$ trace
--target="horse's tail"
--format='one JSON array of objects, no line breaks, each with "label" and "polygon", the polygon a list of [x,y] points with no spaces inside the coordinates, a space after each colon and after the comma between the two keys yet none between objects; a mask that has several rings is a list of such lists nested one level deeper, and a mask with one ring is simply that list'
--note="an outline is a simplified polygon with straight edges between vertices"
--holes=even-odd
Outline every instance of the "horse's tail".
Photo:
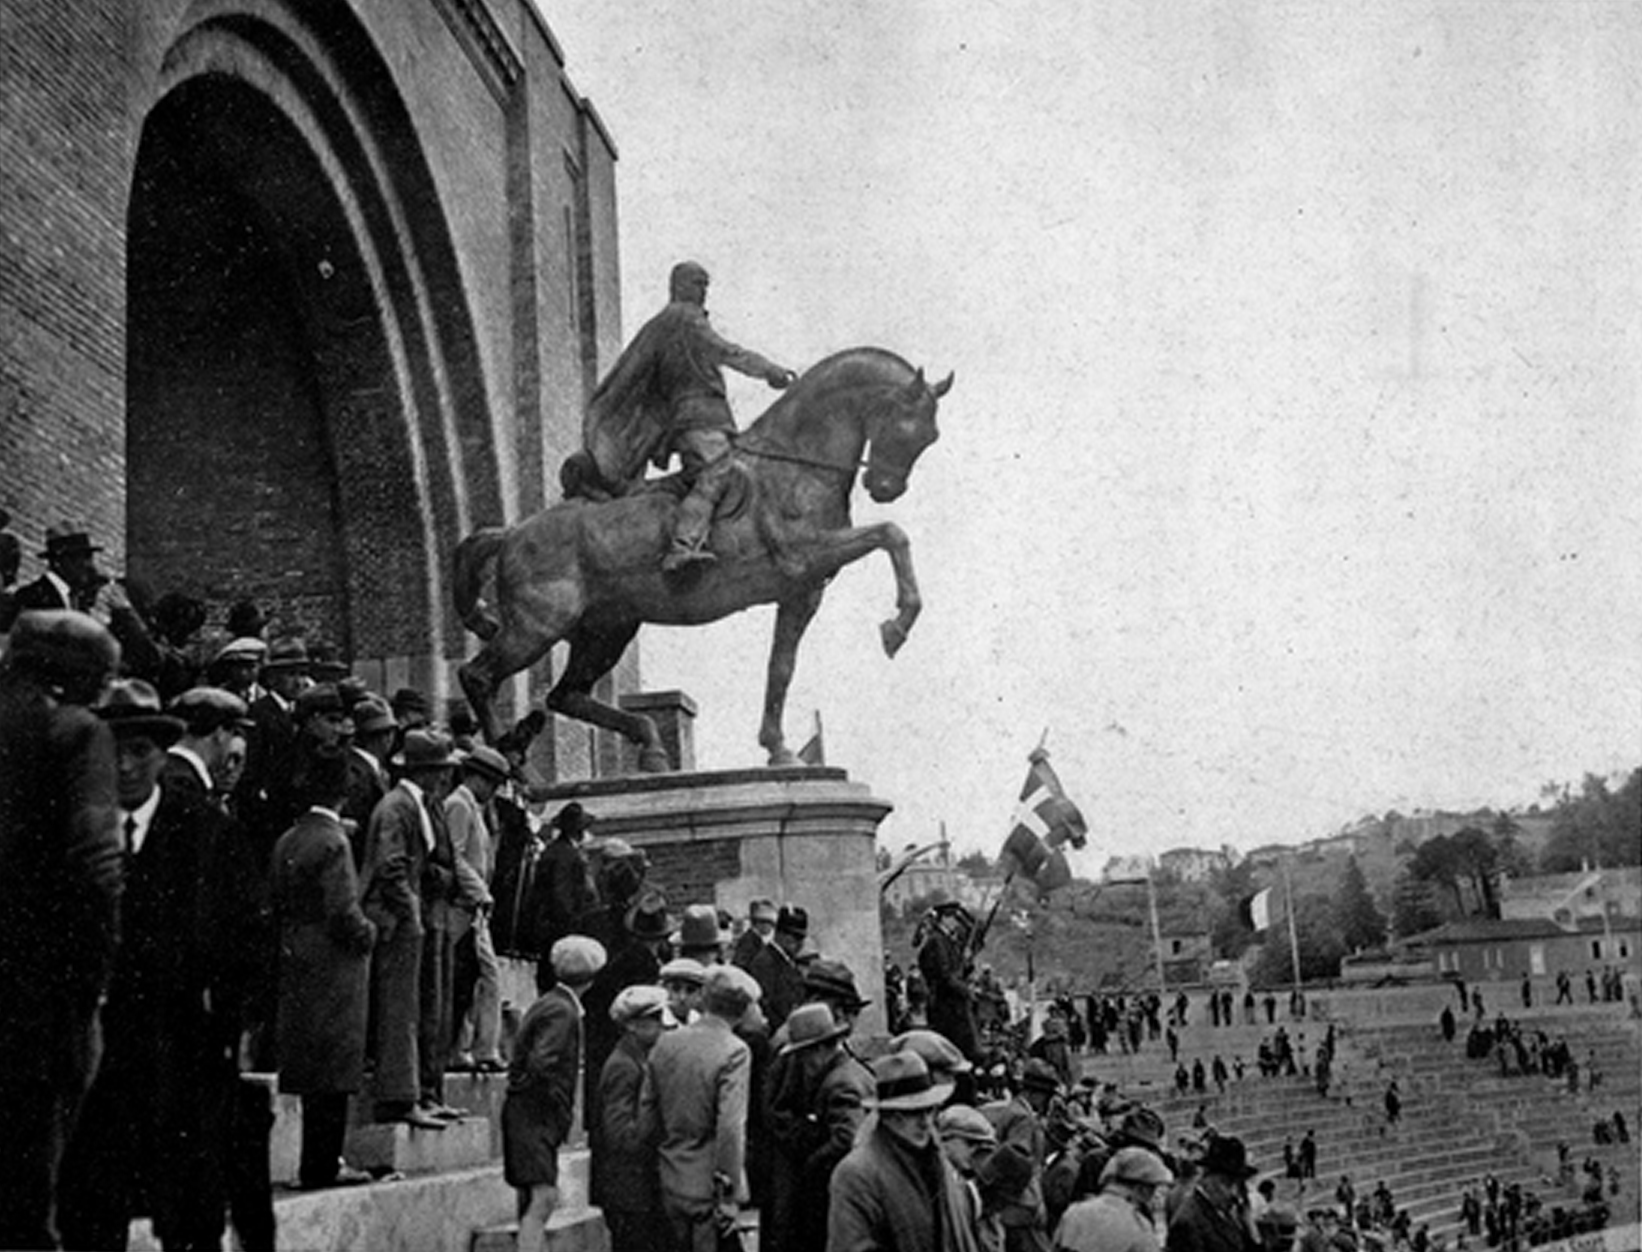
[{"label": "horse's tail", "polygon": [[461,540],[454,553],[454,593],[457,612],[465,628],[483,640],[489,640],[499,632],[500,624],[489,612],[480,595],[485,571],[493,560],[507,533],[506,528],[490,527],[481,529]]}]

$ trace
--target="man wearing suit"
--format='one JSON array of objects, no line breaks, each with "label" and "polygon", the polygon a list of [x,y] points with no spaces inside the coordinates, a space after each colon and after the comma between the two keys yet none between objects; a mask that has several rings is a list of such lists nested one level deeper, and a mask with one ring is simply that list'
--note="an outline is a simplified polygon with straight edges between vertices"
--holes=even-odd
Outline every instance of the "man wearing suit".
[{"label": "man wearing suit", "polygon": [[372,694],[357,701],[349,712],[355,732],[348,754],[348,792],[340,813],[346,824],[351,821],[350,839],[357,869],[362,860],[364,836],[374,809],[386,794],[392,782],[386,769],[398,728],[397,720],[385,701]]},{"label": "man wearing suit", "polygon": [[87,708],[118,663],[119,647],[109,633],[85,614],[59,611],[26,613],[12,626],[8,654],[0,667],[0,899],[0,1128],[0,1247],[57,1247],[53,1208],[62,1147],[96,1067],[99,1050],[98,1007],[115,951],[122,863],[117,827],[113,738],[108,730]]},{"label": "man wearing suit", "polygon": [[789,1013],[805,999],[804,979],[795,959],[808,933],[808,914],[802,907],[788,905],[779,909],[771,941],[754,954],[747,968],[762,990],[762,1007],[771,1032],[779,1030]]},{"label": "man wearing suit", "polygon": [[225,1227],[227,1121],[236,1080],[241,970],[234,960],[248,948],[240,931],[251,912],[225,862],[224,816],[217,809],[159,785],[168,747],[186,728],[181,720],[161,713],[157,692],[141,679],[114,683],[99,710],[115,736],[116,784],[127,867],[120,946],[103,1013],[106,1051],[64,1158],[59,1198],[64,1243],[77,1248],[124,1247],[129,1221],[140,1211],[151,1212],[156,1233],[166,1249],[217,1247]]},{"label": "man wearing suit", "polygon": [[704,979],[701,1016],[695,1022],[663,1037],[650,1052],[651,1073],[643,1095],[644,1114],[658,1129],[662,1199],[672,1235],[672,1252],[716,1252],[719,1228],[736,1218],[739,1202],[746,1200],[745,1139],[752,1056],[733,1030],[760,996],[758,985],[744,970],[723,964],[711,968]]},{"label": "man wearing suit", "polygon": [[[454,952],[450,1044],[451,1068],[498,1072],[504,1068],[499,1055],[500,1015],[499,967],[489,934],[488,916],[493,903],[489,886],[494,860],[494,844],[488,809],[495,792],[509,777],[509,765],[499,751],[487,745],[477,745],[463,757],[459,782],[445,802],[445,814],[453,849],[457,879],[456,907],[452,915],[451,938]],[[467,1027],[471,1011],[471,1035]]]},{"label": "man wearing suit", "polygon": [[539,991],[551,983],[549,953],[556,940],[573,932],[578,921],[596,902],[587,860],[581,846],[592,823],[580,803],[573,801],[564,806],[550,822],[556,833],[537,859],[532,882],[529,912],[537,929],[539,959],[537,981]]},{"label": "man wearing suit", "polygon": [[[182,737],[169,748],[159,784],[166,793],[226,812],[216,780],[235,753],[243,760],[246,736],[252,726],[245,701],[223,688],[193,687],[172,700],[168,711],[186,724]],[[228,1188],[231,1218],[242,1245],[249,1249],[272,1248],[275,1230],[267,1149],[274,1118],[267,1087],[241,1078],[236,1085],[231,1117]],[[237,895],[251,905],[241,932],[248,942],[237,954],[244,959],[235,983],[251,996],[253,987],[262,991],[263,999],[237,1008],[239,1020],[249,1028],[272,1015],[274,942],[270,900],[266,885],[267,868],[241,824],[231,818],[220,824],[217,849]]]},{"label": "man wearing suit", "polygon": [[625,987],[611,1005],[609,1015],[622,1034],[602,1067],[599,1078],[598,1135],[590,1141],[595,1165],[592,1199],[599,1205],[609,1231],[612,1252],[667,1252],[667,1225],[660,1201],[657,1158],[653,1130],[642,1117],[642,1096],[649,1052],[664,1032],[678,1025],[668,1008],[668,995],[659,985],[644,984]]},{"label": "man wearing suit", "polygon": [[43,610],[70,610],[89,611],[100,588],[107,580],[96,567],[95,554],[104,550],[92,543],[88,534],[67,525],[48,527],[45,551],[39,555],[48,563],[41,577],[20,587],[15,594],[15,605],[18,611]]},{"label": "man wearing suit", "polygon": [[269,850],[288,824],[272,811],[277,791],[294,773],[297,739],[295,701],[307,682],[308,660],[305,644],[298,638],[281,638],[269,646],[261,671],[265,694],[250,702],[249,709],[254,725],[248,738],[246,766],[237,791],[238,811],[260,845]]},{"label": "man wearing suit", "polygon": [[444,737],[431,731],[410,731],[398,761],[404,777],[375,808],[366,833],[361,875],[363,910],[378,932],[371,962],[371,1027],[376,1068],[373,1089],[376,1121],[402,1121],[424,1129],[441,1129],[451,1119],[419,1106],[424,1068],[419,1049],[421,1007],[424,1002],[422,971],[425,932],[423,882],[439,843],[438,832],[444,828],[439,799],[455,760]]},{"label": "man wearing suit", "polygon": [[558,1150],[569,1134],[574,1119],[583,1017],[581,996],[606,961],[603,945],[585,936],[571,935],[556,942],[548,956],[556,982],[530,1007],[521,1024],[511,1060],[502,1115],[505,1180],[517,1190],[520,1221],[517,1243],[519,1252],[544,1252],[547,1222],[558,1201]]},{"label": "man wearing suit", "polygon": [[340,1166],[350,1095],[362,1086],[367,1024],[369,955],[376,932],[361,910],[352,852],[336,808],[346,788],[347,763],[339,749],[316,761],[309,772],[310,807],[276,844],[273,856],[273,899],[281,930],[278,1029],[281,1090],[299,1095],[303,1109],[300,1184],[307,1189],[367,1181],[369,1176]]}]

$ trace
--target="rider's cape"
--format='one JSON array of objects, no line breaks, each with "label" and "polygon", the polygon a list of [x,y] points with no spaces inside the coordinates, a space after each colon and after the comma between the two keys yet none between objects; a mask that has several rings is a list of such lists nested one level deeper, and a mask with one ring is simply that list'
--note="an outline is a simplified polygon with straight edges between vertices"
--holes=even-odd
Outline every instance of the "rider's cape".
[{"label": "rider's cape", "polygon": [[[583,442],[606,485],[621,495],[643,478],[648,461],[663,465],[669,453],[672,410],[682,391],[723,395],[723,383],[712,349],[722,343],[711,329],[701,307],[684,301],[668,304],[642,327],[594,392],[584,413]],[[742,351],[725,342],[721,346],[732,354]]]}]

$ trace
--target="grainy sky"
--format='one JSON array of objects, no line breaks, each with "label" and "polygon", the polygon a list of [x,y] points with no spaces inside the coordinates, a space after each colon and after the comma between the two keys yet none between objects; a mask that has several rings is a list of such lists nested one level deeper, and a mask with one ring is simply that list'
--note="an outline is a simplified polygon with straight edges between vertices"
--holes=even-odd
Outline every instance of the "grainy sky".
[{"label": "grainy sky", "polygon": [[[896,805],[881,834],[890,846],[931,841],[944,819],[959,850],[997,851],[1039,735],[1092,830],[1073,868],[1093,875],[1112,853],[1308,839],[1371,811],[1530,802],[1542,783],[1642,764],[1642,289],[1642,7],[1626,3],[947,3],[538,0],[583,91],[617,138],[625,330],[660,308],[672,262],[694,256],[714,273],[709,309],[725,334],[797,369],[851,344],[880,344],[957,381],[905,497],[882,508],[857,495],[857,520],[892,517],[911,535],[927,608],[900,657],[884,659],[875,636],[894,599],[887,561],[869,557],[837,578],[801,652],[787,723],[795,747],[821,710],[829,759]],[[757,610],[707,629],[642,634],[646,686],[687,689],[702,705],[697,751],[704,769],[760,763],[755,737],[772,611]],[[731,398],[745,426],[772,394],[742,379]]]}]

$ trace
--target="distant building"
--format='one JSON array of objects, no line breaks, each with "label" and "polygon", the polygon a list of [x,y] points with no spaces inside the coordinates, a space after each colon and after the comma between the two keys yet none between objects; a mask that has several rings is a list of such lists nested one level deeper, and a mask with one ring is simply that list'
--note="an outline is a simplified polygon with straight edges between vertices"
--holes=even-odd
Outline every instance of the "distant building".
[{"label": "distant building", "polygon": [[[972,909],[976,909],[989,900],[984,886],[953,864],[949,845],[911,862],[881,893],[883,902],[899,912],[940,890]],[[893,864],[909,851],[910,847],[892,859]]]},{"label": "distant building", "polygon": [[1507,919],[1546,918],[1564,925],[1588,918],[1642,916],[1642,867],[1632,866],[1515,878],[1500,876],[1499,897],[1502,918]]},{"label": "distant building", "polygon": [[1632,980],[1641,972],[1642,919],[1585,917],[1567,926],[1544,918],[1473,919],[1449,923],[1414,936],[1398,945],[1398,951],[1413,961],[1429,960],[1440,977],[1460,976],[1471,982],[1518,981],[1524,974],[1538,979],[1564,972],[1581,979],[1586,971],[1619,964]]},{"label": "distant building", "polygon": [[1158,858],[1159,868],[1166,874],[1171,874],[1180,882],[1204,882],[1216,871],[1231,868],[1234,863],[1234,854],[1228,849],[1210,850],[1194,848],[1176,848],[1163,851]]},{"label": "distant building", "polygon": [[1213,958],[1211,938],[1207,930],[1184,930],[1165,928],[1161,932],[1163,973],[1170,988],[1184,984],[1200,984],[1207,981]]}]

